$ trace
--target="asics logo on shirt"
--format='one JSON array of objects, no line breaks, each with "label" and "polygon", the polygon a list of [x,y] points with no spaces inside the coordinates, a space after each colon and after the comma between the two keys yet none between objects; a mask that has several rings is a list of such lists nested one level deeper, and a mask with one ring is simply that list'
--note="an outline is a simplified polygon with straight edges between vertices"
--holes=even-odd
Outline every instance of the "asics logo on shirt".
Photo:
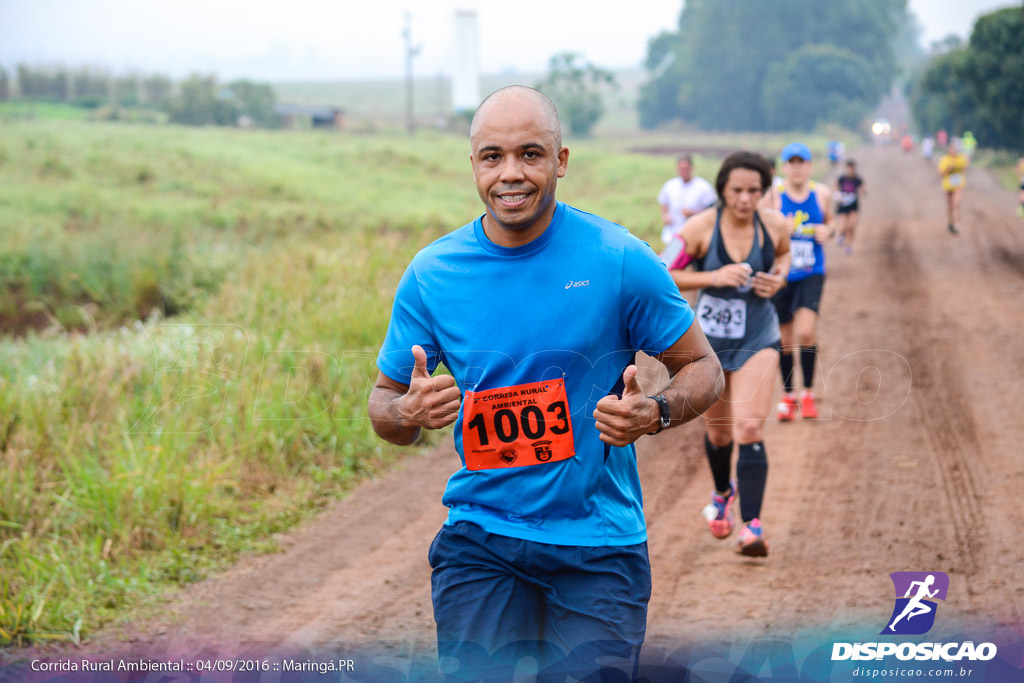
[{"label": "asics logo on shirt", "polygon": [[590,282],[589,280],[584,280],[582,281],[570,281],[565,285],[565,289],[568,290],[573,288],[589,286]]}]

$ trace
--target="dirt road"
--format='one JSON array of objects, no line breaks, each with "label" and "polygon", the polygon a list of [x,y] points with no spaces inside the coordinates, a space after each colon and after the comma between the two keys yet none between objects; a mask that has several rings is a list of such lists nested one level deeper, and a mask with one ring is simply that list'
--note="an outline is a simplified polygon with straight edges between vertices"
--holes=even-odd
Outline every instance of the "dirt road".
[{"label": "dirt road", "polygon": [[[766,439],[770,468],[763,518],[772,553],[764,562],[740,558],[729,542],[712,539],[699,515],[711,485],[701,443],[702,425],[693,424],[638,442],[655,582],[649,617],[649,643],[858,629],[877,634],[892,608],[893,589],[887,574],[900,570],[944,571],[952,578],[942,620],[945,630],[995,623],[1018,628],[1024,623],[1024,526],[1024,417],[1018,392],[1024,367],[1024,223],[1013,215],[1014,197],[983,171],[971,171],[964,201],[963,235],[946,233],[943,201],[933,169],[917,156],[890,149],[868,149],[857,156],[868,189],[856,252],[850,256],[828,246],[829,271],[820,326],[822,420],[768,425]],[[433,638],[426,549],[445,515],[439,496],[457,458],[448,446],[408,460],[384,478],[366,484],[307,527],[285,538],[281,554],[248,559],[224,574],[191,587],[172,600],[161,618],[100,635],[99,642],[114,646],[160,642],[292,644],[312,650],[376,643],[423,653]]]}]

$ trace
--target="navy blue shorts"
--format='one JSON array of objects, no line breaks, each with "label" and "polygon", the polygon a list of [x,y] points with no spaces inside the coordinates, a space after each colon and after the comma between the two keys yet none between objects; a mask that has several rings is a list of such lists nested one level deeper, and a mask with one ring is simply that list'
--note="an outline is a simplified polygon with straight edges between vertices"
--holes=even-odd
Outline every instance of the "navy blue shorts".
[{"label": "navy blue shorts", "polygon": [[432,569],[432,594],[441,668],[451,680],[511,681],[517,665],[532,667],[535,659],[540,680],[563,681],[569,674],[579,679],[603,667],[613,668],[631,679],[635,676],[646,628],[647,605],[651,594],[651,574],[646,543],[627,546],[587,547],[552,545],[491,534],[471,522],[443,526],[430,547],[429,558]]}]

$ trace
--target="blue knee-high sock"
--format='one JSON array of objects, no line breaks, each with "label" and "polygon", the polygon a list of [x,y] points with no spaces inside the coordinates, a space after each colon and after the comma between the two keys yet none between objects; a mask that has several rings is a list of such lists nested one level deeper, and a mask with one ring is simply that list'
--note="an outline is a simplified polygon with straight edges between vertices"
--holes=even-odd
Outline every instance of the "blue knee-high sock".
[{"label": "blue knee-high sock", "polygon": [[743,523],[759,518],[764,494],[768,465],[763,442],[756,442],[751,444],[740,444],[736,468],[737,472],[738,486],[740,493],[740,510]]}]

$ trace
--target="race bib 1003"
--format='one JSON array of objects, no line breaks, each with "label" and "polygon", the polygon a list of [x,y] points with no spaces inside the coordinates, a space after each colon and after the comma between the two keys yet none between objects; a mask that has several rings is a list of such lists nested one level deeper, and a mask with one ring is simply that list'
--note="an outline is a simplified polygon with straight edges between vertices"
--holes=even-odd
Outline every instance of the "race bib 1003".
[{"label": "race bib 1003", "polygon": [[466,391],[463,402],[463,454],[467,469],[474,471],[478,470],[529,466],[565,460],[576,455],[564,379],[558,379],[498,388],[478,392]]},{"label": "race bib 1003", "polygon": [[704,294],[699,301],[699,307],[698,318],[701,328],[707,336],[723,339],[742,339],[745,335],[746,311],[746,301],[741,299],[722,299]]}]

